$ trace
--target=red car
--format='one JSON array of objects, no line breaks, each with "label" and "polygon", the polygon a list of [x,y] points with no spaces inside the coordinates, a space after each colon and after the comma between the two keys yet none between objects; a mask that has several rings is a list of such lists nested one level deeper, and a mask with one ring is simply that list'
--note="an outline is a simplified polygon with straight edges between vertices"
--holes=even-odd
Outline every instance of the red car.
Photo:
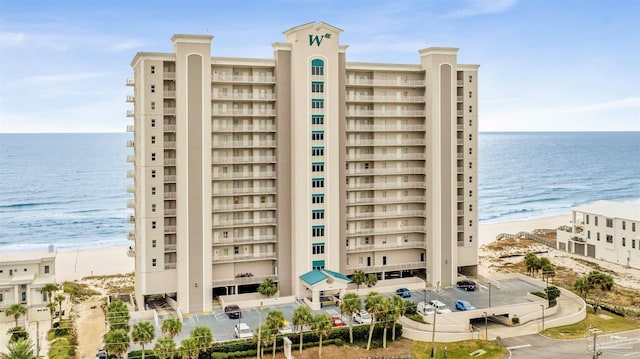
[{"label": "red car", "polygon": [[332,326],[335,327],[339,327],[346,326],[346,324],[340,317],[336,316],[335,316],[331,318],[332,322]]}]

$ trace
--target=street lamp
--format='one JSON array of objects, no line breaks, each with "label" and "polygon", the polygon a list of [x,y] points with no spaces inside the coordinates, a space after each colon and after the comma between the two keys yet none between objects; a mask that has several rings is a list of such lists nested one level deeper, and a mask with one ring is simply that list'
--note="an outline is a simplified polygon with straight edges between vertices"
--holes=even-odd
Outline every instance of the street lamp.
[{"label": "street lamp", "polygon": [[544,332],[545,328],[544,330],[544,309],[545,309],[543,304],[540,304],[540,305],[542,309],[542,321],[541,330],[542,328],[541,332]]},{"label": "street lamp", "polygon": [[488,340],[488,333],[487,320],[487,316],[488,316],[487,312],[483,312],[483,316],[485,320],[485,340]]}]

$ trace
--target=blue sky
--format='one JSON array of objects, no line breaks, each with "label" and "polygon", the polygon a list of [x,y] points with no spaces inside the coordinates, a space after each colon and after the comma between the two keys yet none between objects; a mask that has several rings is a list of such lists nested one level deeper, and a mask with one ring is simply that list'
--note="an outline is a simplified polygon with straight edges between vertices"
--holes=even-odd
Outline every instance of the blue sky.
[{"label": "blue sky", "polygon": [[341,43],[348,45],[347,61],[418,63],[418,49],[433,46],[458,47],[458,63],[480,64],[479,85],[480,131],[640,131],[640,0],[489,0],[361,1],[355,0],[183,1],[119,1],[44,1],[0,1],[0,132],[123,132],[131,120],[124,115],[133,106],[124,102],[133,89],[125,87],[125,79],[132,76],[130,62],[137,51],[170,52],[172,48],[170,37],[176,33],[210,34],[215,36],[212,47],[212,56],[272,58],[272,43],[284,40],[283,30],[311,21],[323,21],[342,29]]}]

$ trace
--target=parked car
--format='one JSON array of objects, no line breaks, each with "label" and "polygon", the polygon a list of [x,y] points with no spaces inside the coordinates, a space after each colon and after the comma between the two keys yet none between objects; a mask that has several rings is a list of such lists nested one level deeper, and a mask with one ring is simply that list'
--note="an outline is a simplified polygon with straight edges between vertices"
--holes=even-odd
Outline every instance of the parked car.
[{"label": "parked car", "polygon": [[356,312],[353,316],[353,320],[357,323],[362,324],[371,324],[372,320],[372,318],[368,312],[364,310],[357,313]]},{"label": "parked car", "polygon": [[432,300],[428,303],[430,304],[435,308],[435,312],[439,314],[450,313],[452,312],[445,304],[437,300]]},{"label": "parked car", "polygon": [[468,301],[464,300],[456,300],[455,303],[456,309],[463,311],[473,310],[476,309],[475,307],[471,305]]},{"label": "parked car", "polygon": [[332,316],[331,319],[333,328],[334,327],[339,327],[346,326],[346,325],[340,316]]},{"label": "parked car", "polygon": [[237,319],[241,317],[242,316],[241,311],[238,305],[233,304],[225,307],[224,310],[227,315],[230,319]]},{"label": "parked car", "polygon": [[468,280],[461,280],[456,283],[457,288],[464,289],[462,290],[469,291],[475,291],[477,286],[475,282]]},{"label": "parked car", "polygon": [[409,289],[407,288],[398,288],[395,293],[403,298],[407,298],[411,297],[411,293]]},{"label": "parked car", "polygon": [[417,312],[423,315],[432,315],[436,312],[434,306],[428,303],[423,302],[419,302],[417,305]]},{"label": "parked car", "polygon": [[105,349],[99,349],[96,355],[96,358],[99,359],[106,359],[108,358],[107,353]]},{"label": "parked car", "polygon": [[240,323],[235,325],[234,330],[235,337],[241,339],[248,339],[253,338],[253,333],[249,326],[245,323]]}]

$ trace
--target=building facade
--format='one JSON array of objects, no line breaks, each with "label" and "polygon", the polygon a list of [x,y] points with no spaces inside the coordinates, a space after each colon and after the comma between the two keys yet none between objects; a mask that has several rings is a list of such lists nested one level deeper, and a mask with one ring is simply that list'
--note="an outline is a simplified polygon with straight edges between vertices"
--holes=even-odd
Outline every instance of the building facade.
[{"label": "building facade", "polygon": [[347,62],[347,46],[339,43],[341,30],[325,23],[309,23],[284,31],[286,41],[273,44],[274,59],[211,57],[211,35],[173,35],[173,53],[138,53],[132,62],[135,77],[127,81],[135,90],[127,100],[134,103],[134,110],[127,113],[135,121],[127,130],[134,133],[134,154],[127,159],[135,165],[128,175],[133,178],[130,221],[136,226],[128,235],[135,243],[136,293],[139,303],[145,295],[175,293],[182,312],[208,311],[215,295],[253,291],[267,277],[277,281],[281,295],[306,296],[306,289],[300,276],[314,269],[324,269],[350,276],[357,269],[383,278],[424,274],[429,282],[454,283],[458,272],[475,273],[477,262],[477,187],[478,65],[458,65],[456,48],[429,48],[420,50],[417,65]]},{"label": "building facade", "polygon": [[34,317],[34,313],[45,311],[47,319],[49,315],[49,309],[45,307],[49,301],[46,293],[40,293],[41,289],[46,285],[55,283],[55,264],[56,252],[52,250],[51,252],[33,253],[20,253],[0,254],[0,322],[9,321],[13,321],[13,316],[6,316],[3,311],[15,304],[21,304],[28,308],[28,317]]},{"label": "building facade", "polygon": [[568,229],[558,230],[557,235],[558,249],[577,254],[603,260],[609,262],[640,269],[640,201],[628,202],[600,201],[573,208],[571,216],[571,225]]}]

